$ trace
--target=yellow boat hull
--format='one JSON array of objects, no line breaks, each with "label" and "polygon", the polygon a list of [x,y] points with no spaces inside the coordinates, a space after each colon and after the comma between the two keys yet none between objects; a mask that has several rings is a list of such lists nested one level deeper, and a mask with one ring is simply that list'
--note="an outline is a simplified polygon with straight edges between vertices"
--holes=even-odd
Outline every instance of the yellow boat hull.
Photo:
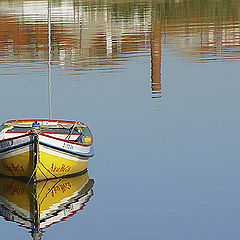
[{"label": "yellow boat hull", "polygon": [[56,178],[78,173],[83,172],[87,169],[88,163],[88,158],[83,157],[75,156],[73,154],[61,152],[61,151],[49,148],[44,146],[40,146],[38,153],[37,161],[36,166],[36,171],[34,165],[34,153],[32,145],[28,145],[20,148],[16,150],[12,150],[8,152],[0,153],[0,174],[7,176],[19,177],[30,178],[34,176],[34,180],[40,180]]},{"label": "yellow boat hull", "polygon": [[52,178],[60,177],[72,174],[83,172],[87,169],[88,163],[88,158],[84,158],[76,157],[68,153],[63,153],[60,151],[56,150],[52,150],[49,148],[45,147],[41,147],[39,153],[40,154],[39,158],[39,162],[37,164],[36,177],[39,181],[39,179]]}]

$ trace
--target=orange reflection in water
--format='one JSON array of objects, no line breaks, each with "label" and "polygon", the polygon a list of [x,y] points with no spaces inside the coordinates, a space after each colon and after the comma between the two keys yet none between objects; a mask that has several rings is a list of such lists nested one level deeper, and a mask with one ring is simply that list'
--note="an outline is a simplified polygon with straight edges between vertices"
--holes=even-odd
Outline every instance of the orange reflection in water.
[{"label": "orange reflection in water", "polygon": [[0,55],[5,58],[18,58],[22,60],[48,60],[48,3],[51,7],[51,43],[52,61],[60,64],[64,70],[73,70],[77,75],[79,71],[102,70],[118,70],[121,66],[121,62],[131,57],[151,54],[151,85],[153,98],[160,98],[162,90],[161,78],[162,52],[163,46],[182,58],[186,61],[194,62],[227,61],[239,60],[240,42],[240,27],[238,11],[240,7],[237,0],[227,2],[223,0],[199,2],[185,1],[188,2],[163,0],[141,1],[134,0],[126,1],[109,1],[99,2],[87,1],[75,2],[71,0],[67,0],[59,3],[44,1],[2,1],[0,15]]}]

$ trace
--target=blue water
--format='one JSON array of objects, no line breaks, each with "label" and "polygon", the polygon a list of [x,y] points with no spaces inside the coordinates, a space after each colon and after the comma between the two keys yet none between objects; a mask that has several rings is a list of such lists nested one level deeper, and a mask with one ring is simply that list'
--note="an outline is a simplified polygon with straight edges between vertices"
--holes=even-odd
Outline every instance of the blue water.
[{"label": "blue water", "polygon": [[[191,6],[182,13],[178,13],[189,1],[171,3],[177,10],[171,15],[178,14],[175,23],[169,15],[167,30],[162,30],[161,45],[161,98],[154,98],[151,87],[152,75],[151,38],[155,19],[159,19],[154,14],[162,9],[161,1],[146,2],[126,1],[125,6],[129,11],[138,12],[139,16],[126,15],[119,10],[117,18],[110,5],[122,10],[122,1],[114,3],[110,1],[92,6],[91,2],[78,2],[75,12],[78,16],[78,7],[85,9],[92,16],[99,16],[104,19],[103,9],[107,9],[110,30],[100,24],[94,24],[94,18],[82,18],[82,25],[75,24],[64,27],[64,23],[71,22],[71,11],[63,11],[63,5],[72,7],[72,2],[68,0],[54,7],[55,47],[71,40],[80,41],[77,32],[85,31],[81,45],[75,42],[62,56],[73,49],[69,57],[60,57],[60,51],[55,50],[52,65],[52,112],[54,119],[80,120],[87,123],[94,135],[95,156],[89,161],[89,177],[94,179],[93,196],[84,209],[65,221],[47,228],[41,239],[85,239],[162,239],[166,240],[181,239],[205,240],[237,239],[240,235],[239,225],[240,213],[239,203],[240,195],[238,188],[240,184],[239,165],[239,132],[240,128],[239,97],[240,82],[239,77],[239,16],[230,10],[238,6],[236,1],[213,1],[209,6],[209,11],[214,7],[222,10],[217,23],[213,21],[215,15],[202,17],[198,6]],[[48,118],[48,70],[46,50],[44,54],[22,50],[19,54],[9,51],[16,40],[10,36],[8,42],[3,39],[0,46],[1,106],[0,121],[25,118]],[[0,222],[1,237],[11,239],[31,239],[29,231],[3,219]],[[22,13],[15,13],[22,3],[15,1],[12,5],[7,1],[1,3],[1,9],[8,8],[8,15],[15,16],[21,21]],[[36,29],[38,19],[32,12],[28,27]],[[212,26],[218,26],[223,29],[211,38]],[[195,29],[196,22],[204,27],[202,32]],[[225,29],[231,29],[234,34],[224,35]],[[25,1],[26,5],[34,8],[34,2]],[[125,21],[123,34],[117,32]],[[152,18],[145,17],[149,12],[152,8]],[[140,9],[145,9],[145,15],[140,15]],[[1,18],[7,13],[0,11]],[[112,41],[105,43],[111,35]],[[202,34],[203,43],[198,41]],[[69,36],[63,37],[64,30]],[[94,44],[89,47],[88,40]],[[198,21],[194,14],[199,14]]]}]

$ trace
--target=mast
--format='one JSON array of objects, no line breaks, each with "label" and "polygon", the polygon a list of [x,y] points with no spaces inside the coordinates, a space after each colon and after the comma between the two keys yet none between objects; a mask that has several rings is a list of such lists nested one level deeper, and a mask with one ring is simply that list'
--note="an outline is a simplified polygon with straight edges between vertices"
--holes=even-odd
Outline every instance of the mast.
[{"label": "mast", "polygon": [[49,119],[53,118],[52,117],[52,110],[51,106],[52,102],[51,95],[51,87],[52,83],[51,76],[51,4],[50,0],[48,0],[48,97],[49,113]]}]

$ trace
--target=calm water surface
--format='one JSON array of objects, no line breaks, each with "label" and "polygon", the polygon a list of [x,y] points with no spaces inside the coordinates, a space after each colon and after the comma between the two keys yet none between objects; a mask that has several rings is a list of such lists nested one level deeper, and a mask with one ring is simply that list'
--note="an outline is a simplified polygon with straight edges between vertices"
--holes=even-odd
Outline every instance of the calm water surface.
[{"label": "calm water surface", "polygon": [[[49,118],[49,106],[48,77],[50,71],[51,81],[51,109],[53,118],[79,120],[87,123],[92,130],[95,138],[95,155],[89,162],[88,176],[95,183],[91,189],[91,200],[86,195],[82,202],[85,207],[79,206],[74,214],[70,214],[74,207],[67,208],[64,201],[62,210],[66,221],[53,224],[44,230],[42,239],[136,239],[156,239],[171,240],[176,239],[207,240],[236,239],[240,237],[240,219],[239,128],[240,116],[239,110],[240,74],[240,5],[238,0],[175,1],[161,0],[146,1],[142,0],[62,1],[0,0],[0,79],[1,89],[0,98],[1,106],[0,121],[23,118]],[[32,239],[29,230],[6,217],[1,217],[0,228],[2,238],[15,239]],[[0,209],[4,215],[6,187],[9,183],[3,177],[0,181]],[[8,194],[16,194],[16,190]]]}]

